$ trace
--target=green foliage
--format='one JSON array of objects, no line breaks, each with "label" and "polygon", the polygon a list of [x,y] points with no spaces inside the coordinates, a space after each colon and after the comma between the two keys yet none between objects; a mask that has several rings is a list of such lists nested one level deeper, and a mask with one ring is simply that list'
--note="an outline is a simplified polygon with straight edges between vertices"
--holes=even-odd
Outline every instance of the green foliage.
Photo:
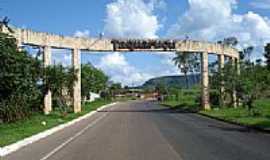
[{"label": "green foliage", "polygon": [[258,127],[270,129],[270,100],[260,99],[254,102],[254,109],[256,112],[256,114],[250,114],[250,111],[246,108],[242,107],[234,108],[216,108],[210,111],[200,111],[200,112],[209,116],[215,117],[221,119],[223,119],[227,121],[234,122],[245,125]]},{"label": "green foliage", "polygon": [[209,97],[210,95],[210,102],[211,106],[218,106],[220,103],[220,97],[219,99],[220,93],[216,90],[211,90],[210,93]]},{"label": "green foliage", "polygon": [[190,110],[195,111],[199,110],[199,104],[200,100],[199,99],[200,95],[200,91],[198,90],[185,90],[173,89],[169,89],[169,93],[168,94],[165,98],[165,100],[161,103],[164,105],[168,106],[172,108],[177,108]]},{"label": "green foliage", "polygon": [[40,83],[42,70],[40,70],[41,66],[41,62],[27,54],[25,51],[18,51],[16,44],[16,39],[6,34],[0,33],[0,96],[0,120],[6,122],[10,122],[25,118],[32,114],[30,112],[40,109],[40,103],[42,99],[42,93],[40,89],[41,87]]},{"label": "green foliage", "polygon": [[176,66],[180,69],[182,73],[184,73],[186,81],[186,88],[189,88],[189,84],[188,73],[193,73],[197,71],[200,67],[198,60],[198,57],[194,54],[192,54],[188,52],[176,52],[176,57],[173,58],[173,60]]},{"label": "green foliage", "polygon": [[268,70],[270,70],[270,43],[268,43],[265,47],[265,54],[264,55],[266,59],[266,62]]},{"label": "green foliage", "polygon": [[168,89],[164,83],[161,82],[157,84],[155,88],[155,92],[156,90],[159,94],[164,95],[168,94]]},{"label": "green foliage", "polygon": [[241,65],[241,75],[237,77],[238,79],[236,90],[238,94],[238,97],[242,99],[245,105],[250,109],[254,108],[253,104],[255,100],[265,95],[266,91],[270,89],[269,87],[270,83],[270,74],[268,70],[263,66],[259,65],[256,65],[252,63],[246,63]]},{"label": "green foliage", "polygon": [[89,91],[90,92],[100,93],[100,92],[105,90],[107,86],[108,78],[104,73],[104,72],[96,68],[90,64],[83,64],[81,70],[81,75],[82,91],[82,95],[83,97],[87,97],[89,95]]},{"label": "green foliage", "polygon": [[[30,117],[34,112],[38,112],[42,111],[42,104],[44,96],[50,89],[53,94],[53,101],[56,107],[58,106],[65,111],[67,110],[67,97],[71,97],[72,92],[74,84],[76,80],[76,71],[72,68],[65,68],[61,66],[51,66],[44,68],[42,62],[36,58],[30,56],[26,51],[22,51],[18,50],[16,43],[16,39],[6,34],[0,33],[0,103],[0,121],[7,122],[12,122]],[[65,97],[64,95],[63,92],[67,92]]]},{"label": "green foliage", "polygon": [[[235,89],[236,93],[237,99],[238,99],[242,101],[243,105],[247,106],[251,113],[253,114],[254,103],[257,99],[262,97],[266,97],[266,94],[268,94],[270,83],[270,74],[266,67],[261,65],[260,63],[255,64],[251,62],[250,62],[249,58],[246,58],[246,60],[241,62],[240,65],[240,74],[237,73],[236,65],[231,63],[232,62],[227,63],[224,68],[221,72],[215,72],[210,79],[212,89],[219,89],[221,84],[220,82],[224,80],[224,84],[225,90],[226,95],[232,96]],[[232,103],[232,97],[227,98],[225,95],[225,99],[230,100],[230,106]]]},{"label": "green foliage", "polygon": [[76,77],[77,70],[76,70],[72,67],[67,67],[65,68],[61,65],[55,65],[53,66],[49,66],[45,68],[44,73],[44,82],[45,93],[46,93],[50,90],[52,93],[53,102],[53,106],[56,106],[60,108],[62,112],[68,112],[71,108],[69,104],[70,100],[72,96],[74,83],[77,81],[77,75]]},{"label": "green foliage", "polygon": [[[88,103],[85,104],[82,108],[82,112],[77,114],[73,113],[68,114],[67,116],[63,117],[61,112],[55,111],[54,111],[49,115],[45,115],[41,113],[35,113],[30,117],[28,119],[17,121],[13,123],[6,123],[0,124],[0,136],[1,134],[0,147],[7,145],[8,145],[17,141],[36,134],[56,126],[70,121],[74,119],[84,115],[106,104],[111,103],[111,101],[101,100],[96,100],[96,101]],[[46,122],[46,125],[43,125],[42,122]]]},{"label": "green foliage", "polygon": [[115,94],[119,94],[122,90],[122,88],[121,83],[114,83],[110,85],[109,90],[111,96],[114,97],[117,95]]}]

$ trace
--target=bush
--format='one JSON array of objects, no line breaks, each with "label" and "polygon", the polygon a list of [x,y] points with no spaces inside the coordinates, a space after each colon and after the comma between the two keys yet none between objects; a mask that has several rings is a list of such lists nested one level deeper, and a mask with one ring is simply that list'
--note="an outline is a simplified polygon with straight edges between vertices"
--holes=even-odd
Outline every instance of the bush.
[{"label": "bush", "polygon": [[61,65],[56,65],[54,66],[49,66],[45,68],[45,75],[44,80],[45,82],[44,87],[45,93],[47,93],[49,89],[52,93],[52,98],[53,106],[58,107],[59,110],[63,113],[67,113],[72,110],[71,103],[73,88],[75,81],[77,81],[76,70],[72,67],[65,67],[65,68]]},{"label": "bush", "polygon": [[30,116],[33,110],[40,110],[40,106],[42,98],[41,84],[40,84],[42,69],[42,65],[40,61],[34,58],[29,55],[24,51],[18,51],[16,43],[16,39],[6,34],[0,33],[0,96],[0,120],[6,122],[10,122],[26,118]]},{"label": "bush", "polygon": [[210,91],[210,101],[211,105],[215,106],[219,106],[220,102],[219,103],[220,95],[218,91]]}]

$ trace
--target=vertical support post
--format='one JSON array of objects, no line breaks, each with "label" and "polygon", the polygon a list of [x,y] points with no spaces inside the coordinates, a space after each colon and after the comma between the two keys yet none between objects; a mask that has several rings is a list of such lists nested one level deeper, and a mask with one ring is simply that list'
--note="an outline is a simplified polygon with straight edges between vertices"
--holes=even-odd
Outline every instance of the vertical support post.
[{"label": "vertical support post", "polygon": [[81,65],[80,60],[81,54],[79,49],[76,48],[72,50],[72,63],[75,70],[77,70],[77,80],[74,85],[73,94],[73,101],[74,113],[82,112],[81,111]]},{"label": "vertical support post", "polygon": [[[236,71],[238,76],[240,76],[241,72],[240,66],[241,68],[240,64],[241,66],[240,62],[240,58],[239,55],[236,59]],[[241,100],[238,96],[237,98],[236,102],[237,100],[237,105],[238,107],[242,105],[241,102]]]},{"label": "vertical support post", "polygon": [[[52,94],[50,90],[46,93],[46,94],[44,98],[44,112],[45,114],[49,114],[52,110]],[[45,67],[51,65],[51,47],[49,46],[45,46],[44,49],[43,57],[44,65]]]},{"label": "vertical support post", "polygon": [[224,72],[223,72],[225,60],[224,54],[220,54],[218,58],[219,59],[218,63],[219,61],[219,71],[221,79],[220,86],[220,105],[223,106],[224,106],[225,93],[224,82],[224,78],[223,80],[224,76]]},{"label": "vertical support post", "polygon": [[[232,99],[233,107],[236,108],[237,108],[237,95],[236,90],[234,87],[232,95]],[[236,65],[236,60],[233,56],[231,59],[231,62],[234,70],[236,71],[237,67],[236,69],[237,66]]]},{"label": "vertical support post", "polygon": [[240,75],[241,74],[240,71],[240,59],[238,58],[236,58],[236,68],[237,66],[236,71],[237,69],[237,74]]},{"label": "vertical support post", "polygon": [[17,43],[16,41],[17,45],[18,51],[22,51],[22,44],[20,39],[17,39]]},{"label": "vertical support post", "polygon": [[208,69],[208,54],[207,52],[203,52],[202,54],[201,52],[201,104],[203,108],[203,109],[208,110],[210,110],[211,109],[209,101],[209,79],[208,74],[209,76]]},{"label": "vertical support post", "polygon": [[22,51],[22,38],[21,33],[22,35],[21,31],[16,34],[18,34],[16,39],[17,41],[16,40],[17,46],[19,51]]}]

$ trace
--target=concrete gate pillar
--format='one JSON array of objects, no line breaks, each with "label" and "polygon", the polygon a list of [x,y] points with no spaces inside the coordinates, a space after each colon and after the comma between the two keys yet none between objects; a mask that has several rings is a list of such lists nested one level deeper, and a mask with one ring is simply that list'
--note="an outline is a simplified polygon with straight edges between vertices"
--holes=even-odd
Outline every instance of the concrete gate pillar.
[{"label": "concrete gate pillar", "polygon": [[208,69],[208,54],[207,52],[203,52],[202,54],[201,52],[201,104],[203,108],[203,109],[208,110],[210,110],[211,109],[209,101],[209,79],[208,74],[209,76]]},{"label": "concrete gate pillar", "polygon": [[[44,98],[44,112],[45,114],[49,114],[52,110],[52,94],[50,90],[46,93],[46,94]],[[43,55],[43,59],[44,65],[45,67],[51,65],[51,47],[49,46],[45,46],[44,49]]]},{"label": "concrete gate pillar", "polygon": [[77,80],[74,85],[73,94],[73,101],[74,113],[82,112],[81,111],[81,64],[80,59],[81,55],[80,50],[76,48],[72,50],[72,62],[73,66],[77,71]]},{"label": "concrete gate pillar", "polygon": [[[235,107],[236,109],[237,105],[237,93],[235,87],[232,94],[234,95],[232,95],[232,99],[233,107]],[[236,58],[232,57],[231,60],[233,62],[231,62],[233,66],[234,70],[235,68],[238,75],[238,70],[237,72],[238,68],[237,70],[238,66],[236,64]]]},{"label": "concrete gate pillar", "polygon": [[[241,66],[240,62],[240,58],[238,58],[240,57],[236,58],[236,63],[237,67],[236,65],[237,68],[236,68],[238,76],[240,76],[241,72],[240,66],[241,68],[240,64]],[[239,98],[237,98],[236,102],[237,100],[237,106],[241,106],[242,104],[241,103],[241,99]]]},{"label": "concrete gate pillar", "polygon": [[218,60],[219,66],[219,70],[221,78],[222,78],[220,84],[220,105],[223,106],[224,104],[225,95],[224,80],[223,81],[224,74],[223,70],[224,68],[225,58],[223,54],[221,54],[220,56],[219,54]]}]

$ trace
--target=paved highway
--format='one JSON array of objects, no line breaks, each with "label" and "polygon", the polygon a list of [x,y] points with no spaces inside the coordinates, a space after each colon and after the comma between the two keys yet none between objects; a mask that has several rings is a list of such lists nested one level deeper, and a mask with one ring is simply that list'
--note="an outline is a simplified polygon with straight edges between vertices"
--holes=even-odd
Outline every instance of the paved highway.
[{"label": "paved highway", "polygon": [[270,160],[270,135],[249,130],[241,127],[228,124],[190,113],[184,113],[172,111],[156,104],[153,102],[131,101],[118,104],[99,112],[93,116],[74,125],[58,132],[46,138],[25,147],[5,157],[4,160]]}]

